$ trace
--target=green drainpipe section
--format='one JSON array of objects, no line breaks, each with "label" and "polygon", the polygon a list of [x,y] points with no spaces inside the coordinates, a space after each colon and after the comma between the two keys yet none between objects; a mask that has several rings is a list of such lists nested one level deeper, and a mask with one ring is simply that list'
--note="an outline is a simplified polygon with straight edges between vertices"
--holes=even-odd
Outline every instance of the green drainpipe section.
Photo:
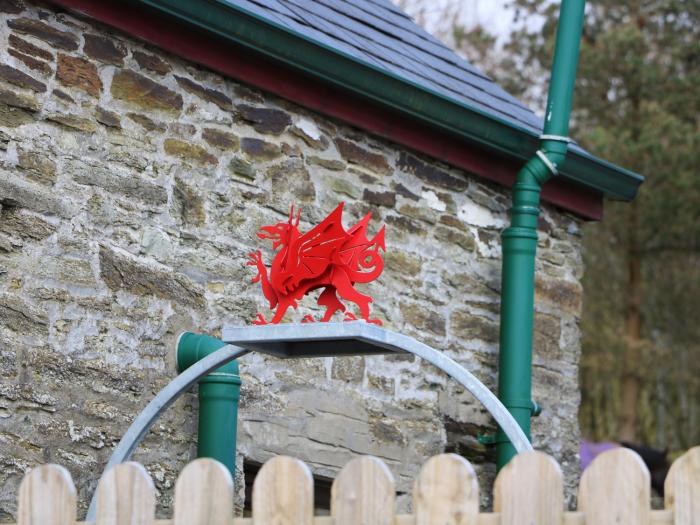
[{"label": "green drainpipe section", "polygon": [[[198,435],[198,457],[206,457],[215,459],[225,465],[235,479],[236,440],[238,407],[241,382],[238,363],[234,360],[211,373],[200,380],[198,392],[199,402]],[[211,336],[186,332],[180,335],[177,345],[177,367],[179,374],[201,359],[223,347],[225,343]]]},{"label": "green drainpipe section", "polygon": [[[534,297],[535,260],[541,186],[557,173],[557,167],[566,159],[568,130],[584,14],[585,0],[562,0],[543,134],[538,152],[518,173],[513,190],[510,226],[502,233],[502,249],[503,253],[499,367],[499,397],[519,424],[528,438],[530,438],[530,418],[539,412],[539,407],[531,400],[531,379]],[[502,468],[517,452],[500,430],[497,436],[497,468]]]}]

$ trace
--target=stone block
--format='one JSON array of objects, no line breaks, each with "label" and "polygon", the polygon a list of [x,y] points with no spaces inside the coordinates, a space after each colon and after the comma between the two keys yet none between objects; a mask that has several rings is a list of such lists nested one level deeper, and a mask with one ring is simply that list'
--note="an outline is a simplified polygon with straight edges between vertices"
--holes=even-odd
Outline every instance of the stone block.
[{"label": "stone block", "polygon": [[561,360],[562,356],[562,350],[560,346],[561,332],[561,320],[555,316],[536,312],[534,317],[533,326],[533,351],[538,359],[552,366],[555,361]]},{"label": "stone block", "polygon": [[147,69],[160,75],[164,75],[168,73],[172,70],[171,66],[163,59],[156,55],[146,53],[136,50],[132,52],[132,57],[141,68]]},{"label": "stone block", "polygon": [[200,308],[204,306],[205,302],[203,289],[192,282],[186,277],[167,268],[151,264],[115,250],[106,246],[101,246],[99,251],[100,273],[101,277],[107,286],[113,291],[126,290],[136,295],[143,296],[153,296],[172,301],[174,303],[190,307]]},{"label": "stone block", "polygon": [[77,211],[71,201],[40,185],[28,182],[7,171],[0,170],[0,204],[21,207],[41,213],[47,213],[65,218],[71,218]]},{"label": "stone block", "polygon": [[235,151],[239,149],[240,141],[238,137],[232,133],[212,128],[205,128],[202,132],[202,137],[206,142],[212,146],[222,150]]},{"label": "stone block", "polygon": [[17,86],[34,91],[38,93],[42,93],[46,91],[46,84],[35,79],[29,75],[11,66],[4,64],[0,64],[0,79]]},{"label": "stone block", "polygon": [[62,85],[79,89],[97,98],[102,90],[102,84],[96,66],[91,62],[85,59],[78,57],[74,57],[60,53],[59,52],[58,57],[56,77]]},{"label": "stone block", "polygon": [[56,169],[57,167],[55,162],[42,153],[37,151],[31,151],[20,149],[18,152],[18,166],[29,173],[29,178],[43,184],[52,185],[55,183],[57,174]]},{"label": "stone block", "polygon": [[328,159],[313,155],[306,157],[307,162],[311,165],[315,165],[320,166],[329,170],[335,171],[339,171],[345,169],[346,163],[340,160],[334,159]]},{"label": "stone block", "polygon": [[264,160],[273,160],[281,155],[281,148],[276,144],[259,139],[246,137],[241,140],[241,149],[249,159]]},{"label": "stone block", "polygon": [[213,103],[224,110],[230,110],[232,106],[232,100],[228,96],[221,92],[214,89],[203,86],[185,77],[174,75],[177,82],[184,90],[189,92],[208,102]]},{"label": "stone block", "polygon": [[110,37],[96,34],[84,34],[84,45],[83,50],[88,56],[99,61],[118,66],[122,66],[127,53],[126,47],[121,43]]},{"label": "stone block", "polygon": [[0,293],[0,324],[5,328],[13,331],[18,334],[30,334],[43,333],[48,334],[48,317],[46,312],[42,309],[29,303],[22,299],[17,294],[7,293]]},{"label": "stone block", "polygon": [[442,170],[420,160],[416,157],[406,152],[402,152],[397,162],[397,167],[405,172],[413,174],[427,183],[455,191],[462,191],[468,188],[468,183],[466,179],[456,177]]},{"label": "stone block", "polygon": [[111,93],[114,98],[133,104],[147,110],[160,110],[172,113],[179,112],[183,106],[183,100],[181,95],[163,85],[159,84],[144,76],[129,70],[121,70],[114,74],[111,86]]},{"label": "stone block", "polygon": [[37,59],[28,55],[26,55],[11,48],[8,48],[8,53],[15,58],[19,60],[23,63],[28,67],[45,75],[49,75],[52,71],[50,66],[46,62]]},{"label": "stone block", "polygon": [[100,123],[108,127],[116,128],[117,129],[121,129],[121,122],[117,113],[108,110],[104,108],[98,106],[95,110],[95,119]]},{"label": "stone block", "polygon": [[9,34],[8,41],[10,47],[26,55],[28,55],[38,59],[42,59],[48,61],[54,61],[54,55],[50,52],[25,40],[14,34]]},{"label": "stone block", "polygon": [[181,179],[177,177],[173,191],[174,202],[178,209],[180,217],[185,224],[196,226],[204,226],[206,217],[203,199],[199,195],[199,194]]},{"label": "stone block", "polygon": [[247,105],[237,105],[236,108],[242,119],[252,124],[254,129],[259,133],[280,135],[292,122],[289,114],[281,110]]},{"label": "stone block", "polygon": [[548,277],[541,275],[537,275],[535,281],[535,299],[536,303],[544,303],[551,307],[558,309],[562,309],[566,312],[577,317],[581,316],[583,290],[580,282]]},{"label": "stone block", "polygon": [[377,191],[377,192],[365,189],[363,193],[363,200],[370,204],[392,208],[396,205],[396,194],[391,191]]},{"label": "stone block", "polygon": [[255,180],[256,176],[256,171],[253,164],[237,156],[232,158],[229,164],[229,169],[232,173],[243,177],[249,180]]},{"label": "stone block", "polygon": [[40,103],[36,96],[34,95],[19,93],[0,87],[0,103],[17,108],[20,108],[28,110],[32,112],[38,111],[40,107]]},{"label": "stone block", "polygon": [[167,190],[162,187],[133,174],[122,174],[101,166],[90,165],[80,161],[70,161],[64,167],[65,171],[72,176],[75,181],[81,184],[101,187],[109,191],[145,202],[160,205],[166,204],[168,199]]},{"label": "stone block", "polygon": [[74,103],[75,102],[73,98],[64,91],[59,89],[53,89],[52,94],[54,96],[59,99],[62,102]]},{"label": "stone block", "polygon": [[405,321],[414,329],[420,331],[426,331],[430,333],[441,337],[446,334],[446,320],[442,315],[423,305],[415,303],[403,302],[400,307],[401,313]]},{"label": "stone block", "polygon": [[11,236],[23,239],[41,240],[47,237],[56,231],[56,227],[39,216],[32,213],[26,213],[21,208],[7,207],[2,209],[0,224],[0,231]]},{"label": "stone block", "polygon": [[423,206],[407,204],[403,204],[398,208],[398,212],[409,217],[426,222],[430,224],[435,224],[437,221],[437,214],[432,210]]},{"label": "stone block", "polygon": [[476,243],[474,237],[470,232],[461,232],[448,227],[439,226],[434,229],[434,235],[437,240],[448,245],[458,246],[467,251],[472,252],[476,249]]},{"label": "stone block", "polygon": [[292,202],[302,203],[303,202],[313,202],[316,196],[315,186],[311,180],[309,173],[301,163],[292,159],[292,160],[270,167],[266,173],[266,177],[270,182],[272,189],[272,196],[278,206],[285,208]]},{"label": "stone block", "polygon": [[368,373],[367,377],[368,381],[368,386],[377,390],[381,392],[386,395],[393,396],[396,388],[395,383],[395,379],[391,377],[381,376]]},{"label": "stone block", "polygon": [[476,314],[466,310],[454,310],[450,317],[450,329],[451,335],[463,340],[481,340],[490,344],[497,344],[499,339],[499,326],[498,322],[484,316]]},{"label": "stone block", "polygon": [[385,266],[386,270],[399,277],[415,277],[420,273],[422,266],[420,256],[416,254],[394,249],[395,250],[388,251],[384,256]]},{"label": "stone block", "polygon": [[407,187],[400,183],[394,183],[393,187],[396,193],[404,198],[412,200],[416,202],[420,200],[420,197],[410,190]]},{"label": "stone block", "polygon": [[364,375],[365,367],[365,359],[361,356],[349,356],[347,357],[337,357],[333,358],[333,363],[331,371],[331,377],[338,380],[355,383],[361,383]]},{"label": "stone block", "polygon": [[137,113],[131,112],[126,113],[127,118],[131,120],[148,131],[153,131],[164,132],[166,129],[165,125],[159,122],[156,122],[152,119],[145,115]]},{"label": "stone block", "polygon": [[164,151],[169,154],[180,158],[186,161],[191,161],[200,164],[215,165],[219,162],[217,158],[203,147],[197,144],[176,139],[169,139],[164,140]]},{"label": "stone block", "polygon": [[346,178],[328,177],[327,183],[331,190],[339,194],[348,196],[356,199],[362,197],[362,189],[358,186],[349,181],[347,177]]},{"label": "stone block", "polygon": [[46,115],[47,120],[54,122],[72,130],[87,132],[91,133],[95,131],[96,127],[95,123],[92,119],[83,117],[79,115],[58,113]]},{"label": "stone block", "polygon": [[69,51],[74,51],[78,49],[78,38],[75,34],[65,31],[60,30],[41,21],[28,18],[9,19],[6,24],[17,32],[33,36],[50,44],[55,47]]},{"label": "stone block", "polygon": [[392,174],[392,169],[384,155],[372,152],[364,148],[353,142],[344,139],[336,138],[334,142],[338,151],[343,159],[350,163],[359,165],[377,173],[384,175]]},{"label": "stone block", "polygon": [[24,10],[24,3],[20,0],[0,0],[0,12],[12,14],[18,14]]}]

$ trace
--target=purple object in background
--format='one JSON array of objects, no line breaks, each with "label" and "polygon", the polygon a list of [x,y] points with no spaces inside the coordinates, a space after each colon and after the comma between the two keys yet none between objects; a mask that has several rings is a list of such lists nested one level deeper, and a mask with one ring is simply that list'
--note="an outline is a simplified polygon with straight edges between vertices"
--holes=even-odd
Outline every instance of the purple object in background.
[{"label": "purple object in background", "polygon": [[614,448],[619,448],[621,444],[613,442],[591,442],[586,440],[582,440],[580,447],[581,471],[585,470],[595,457],[601,453]]}]

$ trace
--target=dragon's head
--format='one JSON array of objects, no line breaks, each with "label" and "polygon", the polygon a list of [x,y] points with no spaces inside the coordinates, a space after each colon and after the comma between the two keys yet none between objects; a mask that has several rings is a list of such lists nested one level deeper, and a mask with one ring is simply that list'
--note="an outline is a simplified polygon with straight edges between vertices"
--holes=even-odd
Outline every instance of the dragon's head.
[{"label": "dragon's head", "polygon": [[289,239],[292,232],[298,230],[301,208],[297,210],[296,219],[294,216],[294,205],[291,204],[288,221],[286,222],[281,222],[271,226],[262,227],[257,234],[258,237],[262,239],[269,239],[273,241],[273,250],[277,250],[281,246],[289,244]]}]

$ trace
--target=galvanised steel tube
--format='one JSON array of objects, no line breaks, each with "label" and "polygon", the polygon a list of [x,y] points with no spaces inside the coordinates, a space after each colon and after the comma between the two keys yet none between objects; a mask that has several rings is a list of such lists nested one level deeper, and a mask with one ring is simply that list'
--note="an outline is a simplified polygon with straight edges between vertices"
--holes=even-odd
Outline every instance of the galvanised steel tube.
[{"label": "galvanised steel tube", "polygon": [[[199,410],[198,425],[198,447],[197,456],[215,459],[225,465],[235,480],[235,471],[237,417],[241,383],[238,363],[234,360],[218,368],[198,381]],[[185,332],[179,337],[177,347],[177,364],[178,372],[182,372],[203,358],[215,352],[226,345],[220,340],[210,336]]]},{"label": "galvanised steel tube", "polygon": [[[557,174],[557,166],[563,162],[568,148],[568,130],[584,15],[585,0],[562,0],[543,134],[539,151],[518,173],[513,190],[510,225],[502,234],[502,277],[499,370],[499,397],[530,440],[530,418],[540,410],[531,398],[531,378],[534,302],[535,261],[541,185]],[[500,430],[497,437],[497,465],[500,470],[516,453],[515,449]]]}]

